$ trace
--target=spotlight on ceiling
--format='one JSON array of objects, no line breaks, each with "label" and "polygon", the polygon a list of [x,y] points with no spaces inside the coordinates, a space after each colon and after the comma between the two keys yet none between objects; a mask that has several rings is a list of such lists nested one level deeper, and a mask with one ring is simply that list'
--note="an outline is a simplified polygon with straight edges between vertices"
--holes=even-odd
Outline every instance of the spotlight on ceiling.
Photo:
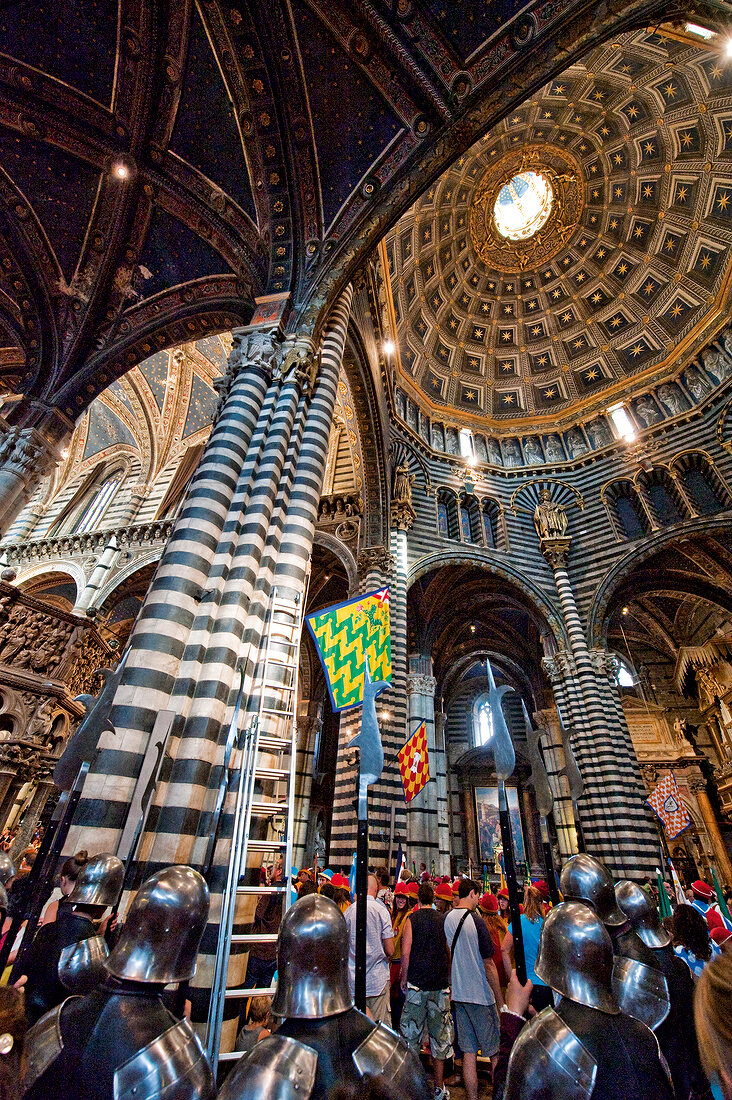
[{"label": "spotlight on ceiling", "polygon": [[123,161],[115,161],[112,167],[112,173],[118,180],[126,180],[130,178],[130,168],[128,164]]},{"label": "spotlight on ceiling", "polygon": [[626,606],[625,605],[622,609],[622,615],[626,616],[629,612],[629,608]]},{"label": "spotlight on ceiling", "polygon": [[725,51],[727,56],[732,58],[732,39],[728,39],[725,46]]},{"label": "spotlight on ceiling", "polygon": [[470,632],[473,634],[475,634],[476,630],[476,625],[474,624],[470,624]]},{"label": "spotlight on ceiling", "polygon": [[390,356],[395,352],[396,348],[395,342],[387,338],[382,345],[382,349],[385,355]]},{"label": "spotlight on ceiling", "polygon": [[704,26],[688,22],[685,25],[685,29],[687,33],[692,34],[705,40],[710,40],[716,37],[716,31]]}]

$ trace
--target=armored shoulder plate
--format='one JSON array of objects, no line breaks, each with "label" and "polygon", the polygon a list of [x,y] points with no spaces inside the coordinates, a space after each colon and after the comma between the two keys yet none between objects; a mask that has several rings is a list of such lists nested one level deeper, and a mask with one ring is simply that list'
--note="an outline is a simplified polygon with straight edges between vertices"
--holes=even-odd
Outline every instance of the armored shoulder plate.
[{"label": "armored shoulder plate", "polygon": [[250,1054],[242,1059],[226,1080],[218,1096],[218,1100],[309,1100],[314,1087],[318,1058],[317,1052],[298,1040],[275,1033],[256,1044]]},{"label": "armored shoulder plate", "polygon": [[548,1007],[522,1029],[512,1049],[504,1095],[506,1100],[530,1100],[539,1093],[548,1100],[588,1100],[594,1089],[598,1066],[593,1057],[574,1033],[552,1009]]},{"label": "armored shoulder plate", "polygon": [[60,982],[74,994],[85,995],[93,991],[106,974],[104,962],[110,953],[103,936],[95,936],[90,938],[81,940],[63,949],[59,958],[58,973]]},{"label": "armored shoulder plate", "polygon": [[390,1081],[402,1092],[411,1098],[430,1097],[431,1093],[426,1077],[419,1062],[402,1039],[394,1032],[383,1024],[377,1024],[352,1054],[353,1061],[360,1075],[383,1076]]},{"label": "armored shoulder plate", "polygon": [[666,1018],[670,1010],[670,1001],[667,981],[662,972],[634,959],[618,955],[613,962],[613,990],[617,998],[621,1011],[645,1024],[652,1029],[657,1028]]},{"label": "armored shoulder plate", "polygon": [[25,1089],[29,1090],[34,1083],[40,1078],[59,1056],[64,1046],[61,1030],[61,1012],[66,1001],[44,1014],[28,1031],[25,1038],[25,1052],[27,1063],[27,1071],[24,1081]]},{"label": "armored shoulder plate", "polygon": [[214,1100],[215,1086],[211,1067],[198,1038],[187,1019],[178,1022],[140,1050],[116,1070],[114,1078],[114,1100]]}]

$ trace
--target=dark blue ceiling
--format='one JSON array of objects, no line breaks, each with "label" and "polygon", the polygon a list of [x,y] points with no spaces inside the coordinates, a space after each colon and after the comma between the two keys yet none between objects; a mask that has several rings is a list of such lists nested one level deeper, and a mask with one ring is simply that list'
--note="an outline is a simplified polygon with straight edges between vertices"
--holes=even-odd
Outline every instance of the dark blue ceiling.
[{"label": "dark blue ceiling", "polygon": [[229,97],[217,63],[198,13],[194,9],[183,90],[171,143],[172,150],[198,169],[226,192],[254,219],[255,211],[244,153],[232,103]]},{"label": "dark blue ceiling", "polygon": [[183,431],[183,439],[211,423],[217,406],[218,398],[214,390],[195,373],[192,379],[188,413]]},{"label": "dark blue ceiling", "polygon": [[301,0],[293,0],[292,7],[298,32],[317,149],[325,227],[329,225],[358,182],[402,127],[399,117],[360,72],[357,66]]},{"label": "dark blue ceiling", "polygon": [[89,428],[83,456],[84,460],[112,446],[121,443],[136,447],[137,445],[133,435],[121,419],[105,405],[100,402],[96,402],[91,406]]},{"label": "dark blue ceiling", "polygon": [[50,74],[108,106],[112,97],[117,37],[117,0],[13,0],[0,6],[0,50]]},{"label": "dark blue ceiling", "polygon": [[219,253],[181,222],[160,208],[156,208],[153,213],[149,232],[139,263],[151,272],[151,277],[144,283],[144,292],[146,297],[161,291],[204,276],[229,272],[229,266]]},{"label": "dark blue ceiling", "polygon": [[28,137],[0,128],[0,167],[4,169],[30,202],[46,233],[66,279],[70,282],[80,255],[97,192],[100,176],[98,172],[54,147]]}]

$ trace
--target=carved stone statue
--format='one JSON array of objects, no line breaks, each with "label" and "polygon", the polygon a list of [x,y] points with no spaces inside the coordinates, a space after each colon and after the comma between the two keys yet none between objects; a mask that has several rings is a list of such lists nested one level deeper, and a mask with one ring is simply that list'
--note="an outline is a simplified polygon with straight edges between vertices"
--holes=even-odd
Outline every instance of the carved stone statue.
[{"label": "carved stone statue", "polygon": [[545,487],[540,493],[540,501],[534,512],[534,524],[540,539],[562,538],[566,535],[568,520],[565,507],[551,498],[551,491]]},{"label": "carved stone statue", "polygon": [[393,499],[395,503],[412,504],[412,487],[416,479],[416,474],[410,474],[409,463],[405,460],[395,468]]}]

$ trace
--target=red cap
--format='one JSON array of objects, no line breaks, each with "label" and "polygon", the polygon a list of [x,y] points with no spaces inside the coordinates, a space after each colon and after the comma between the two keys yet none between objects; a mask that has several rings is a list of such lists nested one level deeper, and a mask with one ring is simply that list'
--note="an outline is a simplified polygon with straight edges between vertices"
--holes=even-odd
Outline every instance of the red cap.
[{"label": "red cap", "polygon": [[732,940],[732,933],[725,927],[714,927],[710,933],[712,939],[717,945],[721,947]]},{"label": "red cap", "polygon": [[490,913],[498,912],[499,908],[497,897],[490,892],[486,892],[479,900],[479,904],[480,908]]},{"label": "red cap", "polygon": [[452,888],[450,884],[440,883],[436,887],[434,891],[434,896],[437,898],[448,901],[452,901],[453,897]]},{"label": "red cap", "polygon": [[537,880],[532,883],[532,885],[540,894],[543,900],[548,900],[550,895],[547,883],[543,880]]},{"label": "red cap", "polygon": [[406,883],[401,881],[396,884],[394,891],[394,895],[406,896],[408,893],[408,887]]},{"label": "red cap", "polygon": [[345,889],[350,891],[350,880],[340,873],[335,873],[331,880],[331,885],[335,888]]},{"label": "red cap", "polygon": [[504,887],[499,890],[496,897],[508,899],[509,895],[507,888]]},{"label": "red cap", "polygon": [[407,893],[408,897],[413,898],[417,898],[418,896],[419,883],[415,882],[408,883],[407,888]]},{"label": "red cap", "polygon": [[459,879],[456,879],[453,883],[451,889],[452,895],[456,897],[459,893]]},{"label": "red cap", "polygon": [[694,894],[702,900],[707,901],[712,901],[715,897],[714,889],[705,882],[701,880],[697,880],[690,885]]}]

